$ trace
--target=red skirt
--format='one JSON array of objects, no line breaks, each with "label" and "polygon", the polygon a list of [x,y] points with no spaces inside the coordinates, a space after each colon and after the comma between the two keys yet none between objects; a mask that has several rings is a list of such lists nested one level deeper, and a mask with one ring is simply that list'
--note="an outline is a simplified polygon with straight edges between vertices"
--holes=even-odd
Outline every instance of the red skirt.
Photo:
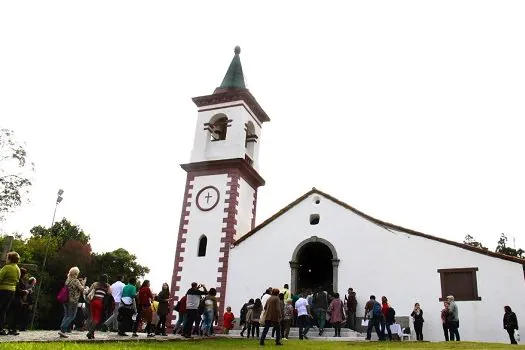
[{"label": "red skirt", "polygon": [[90,308],[92,320],[95,324],[99,324],[102,320],[103,316],[103,309],[104,305],[103,300],[102,298],[93,298],[93,299],[90,304]]}]

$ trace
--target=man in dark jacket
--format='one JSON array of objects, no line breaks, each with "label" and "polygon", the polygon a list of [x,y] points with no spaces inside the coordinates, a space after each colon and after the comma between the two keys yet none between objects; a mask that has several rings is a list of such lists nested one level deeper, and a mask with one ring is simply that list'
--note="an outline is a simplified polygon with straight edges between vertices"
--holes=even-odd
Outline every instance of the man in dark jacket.
[{"label": "man in dark jacket", "polygon": [[199,305],[201,300],[201,296],[206,295],[208,292],[204,285],[200,285],[195,282],[193,282],[190,289],[186,292],[186,314],[187,320],[184,326],[183,333],[184,338],[191,338],[193,325],[200,320],[199,310]]},{"label": "man in dark jacket", "polygon": [[347,326],[349,329],[356,330],[356,317],[357,303],[356,294],[353,289],[354,288],[349,288],[348,290],[348,294],[345,298],[346,307],[347,315]]}]

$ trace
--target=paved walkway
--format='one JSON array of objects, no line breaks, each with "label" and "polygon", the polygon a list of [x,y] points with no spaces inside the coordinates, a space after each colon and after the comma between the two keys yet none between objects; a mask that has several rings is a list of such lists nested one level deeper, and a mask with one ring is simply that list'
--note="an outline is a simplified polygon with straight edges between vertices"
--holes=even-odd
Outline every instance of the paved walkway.
[{"label": "paved walkway", "polygon": [[146,341],[158,341],[162,342],[179,340],[180,341],[191,341],[191,339],[186,339],[178,335],[147,337],[145,333],[139,333],[139,337],[132,337],[130,332],[128,337],[117,336],[117,333],[107,332],[96,332],[95,336],[95,340],[89,340],[86,336],[87,331],[74,331],[68,334],[70,338],[60,338],[58,335],[58,331],[26,331],[21,333],[17,336],[0,336],[0,343],[5,342],[33,342],[66,341],[80,342],[107,341]]},{"label": "paved walkway", "polygon": [[[155,342],[178,341],[183,341],[202,340],[213,339],[214,337],[207,338],[203,338],[195,336],[193,339],[186,339],[179,335],[158,336],[152,337],[147,337],[145,333],[139,333],[139,337],[132,337],[130,332],[128,337],[117,336],[117,333],[96,331],[95,340],[89,340],[86,336],[87,331],[74,331],[68,334],[70,338],[60,338],[58,335],[58,331],[26,331],[17,336],[0,336],[0,343],[5,342],[49,342],[54,341],[61,342],[65,341],[74,342],[105,342],[128,341],[150,341]],[[362,341],[365,339],[361,337],[345,337],[341,338],[325,337],[312,337],[311,340],[326,341]],[[240,335],[235,333],[228,335],[217,335],[216,337],[241,338]],[[273,341],[273,339],[269,337],[266,341]]]}]

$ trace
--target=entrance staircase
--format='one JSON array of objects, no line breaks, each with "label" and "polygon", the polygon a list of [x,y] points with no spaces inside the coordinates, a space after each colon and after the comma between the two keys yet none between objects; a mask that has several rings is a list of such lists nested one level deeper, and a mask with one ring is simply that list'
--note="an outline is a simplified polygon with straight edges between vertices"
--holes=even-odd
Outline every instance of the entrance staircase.
[{"label": "entrance staircase", "polygon": [[[334,328],[326,328],[322,336],[319,336],[319,332],[317,328],[311,328],[307,335],[309,339],[314,340],[337,341],[364,341],[366,335],[346,328],[341,328],[341,337],[334,337]],[[289,339],[299,339],[299,329],[294,327],[290,329]],[[237,338],[241,338],[240,334],[241,330],[239,329],[234,329],[229,332],[229,334],[222,336]],[[271,338],[271,327],[267,336],[266,341],[270,341],[274,338]],[[260,333],[261,335],[264,327],[260,327]],[[243,336],[246,337],[246,330]]]}]

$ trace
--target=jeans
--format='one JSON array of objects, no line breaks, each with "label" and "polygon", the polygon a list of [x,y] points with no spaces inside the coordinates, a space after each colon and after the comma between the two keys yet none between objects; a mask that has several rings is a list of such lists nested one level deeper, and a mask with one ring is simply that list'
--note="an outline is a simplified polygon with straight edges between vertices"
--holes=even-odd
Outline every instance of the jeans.
[{"label": "jeans", "polygon": [[187,316],[186,322],[184,325],[183,332],[183,336],[186,337],[191,337],[192,333],[193,325],[196,324],[194,323],[199,321],[200,317],[199,313],[197,309],[187,309],[186,312],[186,318]]},{"label": "jeans", "polygon": [[448,321],[448,327],[450,335],[450,341],[460,341],[460,337],[458,329],[459,323],[458,321]]},{"label": "jeans", "polygon": [[355,330],[356,328],[356,312],[354,311],[348,311],[347,318],[347,327],[352,330]]},{"label": "jeans", "polygon": [[6,317],[6,314],[12,301],[14,297],[15,291],[0,290],[0,331],[3,331]]},{"label": "jeans", "polygon": [[443,330],[446,342],[447,341],[449,341],[449,331],[448,326],[446,322],[445,322],[443,323],[442,324]]},{"label": "jeans", "polygon": [[113,313],[104,323],[107,327],[111,327],[114,330],[118,329],[118,310],[120,306],[120,302],[115,302]]},{"label": "jeans", "polygon": [[324,329],[326,321],[326,311],[325,309],[317,308],[319,309],[315,309],[315,313],[317,324],[319,328],[320,332],[321,331]]},{"label": "jeans", "polygon": [[248,325],[247,338],[250,338],[250,333],[251,335],[251,337],[254,338],[256,334],[257,338],[259,338],[259,329],[260,325],[259,322],[250,322]]},{"label": "jeans", "polygon": [[284,319],[282,323],[282,337],[288,339],[291,325],[292,321],[291,319]]},{"label": "jeans", "polygon": [[508,332],[511,343],[512,344],[518,344],[515,338],[514,334],[515,330],[513,329],[507,329],[507,333]]},{"label": "jeans", "polygon": [[419,341],[423,341],[423,331],[422,333],[423,326],[423,322],[414,322],[414,327],[416,335],[417,340]]},{"label": "jeans", "polygon": [[75,320],[78,308],[78,304],[76,303],[68,303],[64,305],[64,316],[60,326],[60,331],[65,333],[66,332],[67,332],[69,327],[71,323]]},{"label": "jeans", "polygon": [[276,330],[276,344],[279,344],[281,339],[280,323],[278,322],[266,321],[265,324],[260,340],[260,344],[264,346],[264,341],[268,332],[270,327],[274,327]]},{"label": "jeans", "polygon": [[370,340],[371,338],[372,329],[375,328],[375,330],[378,336],[379,340],[383,340],[384,339],[384,335],[380,332],[380,320],[378,317],[374,317],[371,319],[369,319],[367,330],[367,333],[366,340]]},{"label": "jeans", "polygon": [[174,330],[174,334],[175,334],[180,330],[178,329],[183,329],[187,319],[186,314],[187,313],[179,313],[178,315],[179,317],[175,325]]},{"label": "jeans", "polygon": [[381,319],[381,332],[383,335],[384,337],[385,331],[385,327],[388,334],[389,340],[392,340],[392,333],[390,327],[392,324],[391,322],[387,322],[383,319],[382,321]]},{"label": "jeans", "polygon": [[201,329],[205,336],[206,335],[210,335],[210,333],[213,323],[214,314],[214,310],[212,309],[206,309],[203,314],[203,320],[202,327]]},{"label": "jeans", "polygon": [[303,316],[298,316],[297,321],[299,329],[299,338],[302,339],[306,336],[310,328],[310,316],[308,315],[301,315]]},{"label": "jeans", "polygon": [[156,333],[164,335],[165,334],[166,324],[167,315],[165,314],[161,314],[157,316],[159,316],[159,320],[156,327]]}]

